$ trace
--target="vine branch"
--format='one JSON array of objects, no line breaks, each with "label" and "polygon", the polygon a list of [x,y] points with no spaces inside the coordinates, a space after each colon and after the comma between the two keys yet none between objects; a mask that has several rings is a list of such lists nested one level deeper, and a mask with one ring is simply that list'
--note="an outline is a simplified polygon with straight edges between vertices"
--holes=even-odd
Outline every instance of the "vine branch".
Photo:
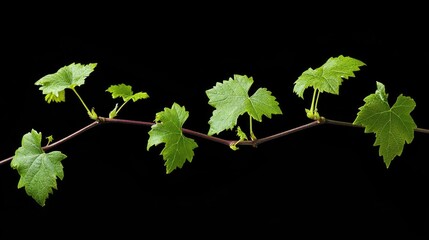
[{"label": "vine branch", "polygon": [[[322,117],[318,120],[315,120],[309,123],[301,125],[297,127],[262,138],[257,139],[253,140],[247,140],[238,142],[238,140],[229,140],[205,134],[200,132],[185,128],[181,128],[183,133],[191,135],[215,142],[225,145],[230,146],[234,144],[239,145],[245,145],[255,147],[263,143],[283,137],[290,134],[323,124],[328,124],[340,126],[353,127],[363,127],[363,126],[354,124],[350,122],[341,121],[329,119]],[[45,151],[47,151],[79,135],[85,132],[102,123],[116,123],[134,125],[151,126],[155,124],[154,122],[140,121],[136,120],[122,119],[110,118],[98,117],[95,121],[67,136],[61,139],[41,148]],[[420,128],[416,128],[414,132],[419,132],[429,134],[429,129]],[[13,156],[0,160],[0,166],[12,160]]]}]

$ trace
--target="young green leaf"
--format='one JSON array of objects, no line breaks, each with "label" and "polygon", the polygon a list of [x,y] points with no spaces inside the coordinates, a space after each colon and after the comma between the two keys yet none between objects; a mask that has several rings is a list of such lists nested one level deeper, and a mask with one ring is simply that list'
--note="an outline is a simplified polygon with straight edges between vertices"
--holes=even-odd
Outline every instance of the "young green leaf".
[{"label": "young green leaf", "polygon": [[111,85],[106,91],[111,93],[113,99],[120,97],[124,100],[123,104],[118,108],[117,104],[114,109],[109,113],[109,118],[113,118],[116,117],[119,112],[128,101],[133,100],[133,102],[135,102],[141,99],[145,99],[150,97],[149,96],[146,92],[141,92],[133,93],[132,88],[131,86],[123,84],[118,84],[120,85]]},{"label": "young green leaf", "polygon": [[116,85],[111,85],[106,91],[110,92],[112,94],[112,98],[116,98],[121,97],[125,103],[126,102],[132,99],[135,103],[137,100],[149,98],[149,95],[145,92],[143,92],[133,93],[132,88],[131,86],[123,84],[120,84]]},{"label": "young green leaf", "polygon": [[359,124],[365,126],[365,133],[374,132],[377,138],[373,146],[379,146],[379,155],[383,157],[387,169],[395,156],[401,156],[405,143],[411,143],[414,137],[414,131],[417,126],[410,114],[416,106],[415,102],[412,98],[401,95],[398,96],[394,105],[390,108],[388,101],[388,94],[386,94],[384,85],[377,81],[377,89],[374,94],[371,94],[364,98],[365,104],[359,108],[359,111],[355,120],[354,119],[354,124]]},{"label": "young green leaf", "polygon": [[230,145],[230,148],[233,150],[238,150],[237,144],[243,141],[248,140],[248,138],[246,134],[241,130],[240,126],[237,126],[236,133],[237,131],[237,135],[239,138],[239,140],[234,143]]},{"label": "young green leaf", "polygon": [[350,77],[354,77],[354,71],[358,71],[360,67],[366,65],[362,61],[349,57],[345,57],[341,55],[336,58],[332,57],[327,60],[327,62],[318,68],[314,69],[310,68],[302,73],[302,75],[294,82],[294,86],[293,90],[299,97],[304,98],[303,94],[305,89],[309,87],[313,87],[321,92],[326,92],[337,95],[339,94],[339,87],[342,83],[343,79],[347,79]]},{"label": "young green leaf", "polygon": [[56,177],[62,180],[64,176],[63,168],[61,161],[67,156],[58,151],[53,151],[46,154],[41,147],[41,142],[42,134],[32,129],[30,133],[25,134],[22,139],[22,146],[17,149],[11,163],[11,167],[17,170],[20,176],[20,179],[18,183],[18,188],[25,187],[26,193],[34,199],[39,205],[44,206],[47,198],[53,193],[52,189],[57,189]]},{"label": "young green leaf", "polygon": [[84,65],[77,63],[73,63],[59,69],[56,73],[46,75],[35,82],[35,85],[40,85],[39,89],[46,95],[45,100],[49,103],[52,101],[58,102],[65,101],[64,93],[65,89],[73,89],[77,86],[81,86],[85,83],[85,79],[92,73],[97,64],[95,63]]},{"label": "young green leaf", "polygon": [[49,93],[45,95],[45,100],[47,103],[51,103],[52,101],[55,102],[59,103],[60,102],[65,102],[65,91],[63,91],[65,90],[61,91],[57,93],[58,95],[53,94],[55,93]]},{"label": "young green leaf", "polygon": [[209,121],[210,127],[208,134],[209,135],[217,134],[225,130],[233,128],[237,123],[237,120],[239,116],[247,112],[252,118],[260,122],[262,121],[262,116],[264,115],[270,119],[272,114],[282,114],[282,112],[277,101],[266,88],[259,88],[250,98],[248,92],[253,82],[253,78],[242,75],[235,74],[233,78],[229,78],[229,80],[225,80],[221,83],[218,82],[214,87],[206,91],[210,105],[216,108],[213,112],[212,116]]},{"label": "young green leaf", "polygon": [[185,136],[182,131],[182,126],[190,114],[182,107],[176,103],[174,103],[171,108],[164,108],[164,111],[158,112],[155,119],[155,124],[151,126],[151,130],[149,132],[149,138],[147,144],[147,151],[152,147],[150,146],[155,146],[161,143],[165,144],[161,153],[165,162],[166,170],[167,174],[170,173],[177,168],[181,168],[187,160],[191,163],[194,155],[194,150],[197,146],[196,142],[192,139]]}]

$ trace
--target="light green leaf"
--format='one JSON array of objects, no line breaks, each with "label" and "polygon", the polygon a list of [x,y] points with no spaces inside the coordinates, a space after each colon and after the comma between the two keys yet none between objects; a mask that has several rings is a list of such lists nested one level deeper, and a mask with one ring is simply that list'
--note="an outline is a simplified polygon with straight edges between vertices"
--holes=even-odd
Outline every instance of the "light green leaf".
[{"label": "light green leaf", "polygon": [[218,82],[214,87],[206,91],[210,105],[216,108],[213,112],[212,116],[209,121],[210,127],[208,134],[209,135],[217,134],[224,130],[231,129],[237,124],[238,117],[246,112],[254,119],[255,119],[261,123],[263,114],[270,119],[272,114],[282,114],[282,112],[277,101],[266,88],[259,88],[250,98],[248,92],[253,82],[253,78],[242,75],[235,74],[233,78],[229,78],[229,80],[225,80],[221,83]]},{"label": "light green leaf", "polygon": [[377,89],[374,94],[371,94],[364,98],[365,104],[359,108],[359,111],[353,124],[363,125],[365,128],[365,133],[375,133],[376,137],[374,146],[379,146],[379,155],[383,157],[386,167],[388,168],[391,162],[396,156],[401,156],[405,143],[410,144],[414,137],[414,131],[417,127],[413,119],[410,114],[416,106],[415,102],[412,98],[401,95],[398,96],[394,105],[390,108],[388,101],[388,94],[386,94],[384,85],[377,81]]},{"label": "light green leaf", "polygon": [[131,86],[123,84],[118,84],[120,85],[111,85],[106,91],[111,93],[112,94],[112,98],[116,98],[121,97],[124,101],[118,109],[118,104],[116,104],[115,108],[109,112],[109,118],[113,118],[117,116],[119,112],[125,105],[129,100],[133,100],[133,102],[136,102],[137,100],[149,98],[149,95],[145,92],[139,92],[134,94]]},{"label": "light green leaf", "polygon": [[242,131],[240,126],[237,126],[236,132],[238,137],[239,137],[239,140],[230,145],[230,148],[233,150],[238,150],[237,144],[238,144],[243,141],[248,140],[248,138],[246,134]]},{"label": "light green leaf", "polygon": [[11,163],[11,167],[17,170],[20,176],[20,179],[18,183],[18,188],[26,187],[25,188],[26,193],[34,199],[39,205],[44,206],[47,198],[53,193],[52,189],[57,189],[57,184],[56,179],[57,177],[62,180],[64,176],[63,168],[61,161],[67,156],[58,151],[53,151],[46,154],[41,147],[41,142],[42,134],[32,129],[30,133],[25,134],[22,139],[22,146],[17,149]]},{"label": "light green leaf", "polygon": [[149,95],[145,92],[138,92],[134,94],[125,99],[125,101],[132,100],[134,101],[132,102],[136,102],[137,100],[149,98]]},{"label": "light green leaf", "polygon": [[240,126],[238,126],[236,130],[237,134],[238,138],[239,136],[239,141],[249,140],[248,139],[248,138],[246,134],[242,131]]},{"label": "light green leaf", "polygon": [[122,98],[124,102],[126,102],[132,99],[134,102],[141,99],[145,99],[149,97],[149,95],[145,92],[139,92],[134,94],[131,86],[124,84],[121,84],[117,85],[111,85],[106,91],[110,92],[112,94],[112,98],[116,98],[120,97]]},{"label": "light green leaf", "polygon": [[112,94],[112,98],[114,98],[122,97],[124,101],[125,99],[133,94],[132,87],[128,85],[122,84],[118,84],[120,85],[111,85],[106,91],[111,93]]},{"label": "light green leaf", "polygon": [[56,96],[54,93],[49,93],[45,95],[45,101],[48,103],[55,102],[59,103],[60,102],[65,102],[65,92],[64,90],[59,92],[58,92]]},{"label": "light green leaf", "polygon": [[300,77],[294,82],[294,86],[293,90],[299,97],[304,98],[303,94],[305,90],[309,87],[313,87],[321,92],[326,92],[337,95],[339,94],[339,87],[342,83],[343,79],[347,79],[350,77],[354,77],[354,71],[358,71],[360,67],[366,65],[362,61],[349,57],[345,57],[341,55],[335,58],[333,57],[329,58],[325,64],[320,67],[316,69],[309,68],[308,70],[304,71]]},{"label": "light green leaf", "polygon": [[41,90],[45,95],[49,95],[49,97],[45,97],[45,99],[48,103],[53,100],[57,102],[64,101],[65,97],[60,94],[64,94],[64,89],[73,89],[77,86],[81,86],[85,83],[85,79],[92,73],[97,64],[96,63],[92,63],[84,65],[77,63],[73,63],[59,69],[56,73],[46,75],[35,82],[35,85],[40,85],[39,90]]},{"label": "light green leaf", "polygon": [[165,144],[161,153],[165,162],[166,170],[167,174],[170,173],[177,168],[182,168],[182,167],[186,161],[192,162],[194,154],[194,150],[197,146],[196,142],[192,139],[185,136],[182,131],[182,126],[190,114],[182,107],[176,103],[174,103],[171,108],[164,108],[164,111],[156,113],[155,124],[151,126],[151,130],[149,132],[149,138],[147,144],[147,151],[152,147],[150,146],[155,146],[161,143]]}]

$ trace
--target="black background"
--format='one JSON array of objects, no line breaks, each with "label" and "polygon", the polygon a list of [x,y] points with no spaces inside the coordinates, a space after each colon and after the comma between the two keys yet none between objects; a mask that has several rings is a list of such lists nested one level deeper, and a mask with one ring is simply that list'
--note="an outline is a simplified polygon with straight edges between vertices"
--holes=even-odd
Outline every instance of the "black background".
[{"label": "black background", "polygon": [[[378,81],[384,83],[392,105],[400,93],[411,97],[418,103],[412,115],[418,127],[427,128],[426,91],[428,57],[427,40],[418,19],[405,23],[400,19],[393,22],[380,16],[381,21],[367,25],[355,20],[355,16],[340,14],[298,25],[302,18],[287,17],[293,10],[260,13],[235,9],[220,12],[192,11],[171,13],[156,9],[156,14],[149,8],[143,11],[87,11],[70,16],[65,12],[40,12],[4,30],[1,101],[2,137],[0,141],[0,153],[3,159],[11,156],[20,145],[22,135],[34,129],[58,140],[91,123],[79,101],[71,91],[65,93],[67,102],[47,104],[34,82],[45,75],[73,62],[98,64],[83,86],[76,88],[86,103],[100,115],[106,116],[116,103],[105,90],[112,84],[126,83],[133,86],[133,91],[146,91],[151,98],[128,104],[120,113],[119,118],[153,121],[156,113],[176,102],[185,107],[190,116],[183,127],[206,133],[213,108],[207,104],[206,90],[236,74],[251,76],[255,80],[250,92],[265,86],[277,98],[283,113],[253,124],[256,137],[263,137],[308,123],[304,110],[310,106],[312,90],[307,90],[303,101],[292,92],[294,82],[304,70],[321,66],[329,58],[341,55],[353,57],[367,63],[354,77],[343,81],[339,95],[321,94],[318,111],[327,118],[350,122],[354,120],[365,96],[374,92]],[[429,210],[427,191],[429,184],[427,154],[428,135],[416,133],[413,142],[405,147],[402,156],[396,158],[387,170],[374,144],[374,134],[365,134],[362,129],[328,125],[317,126],[261,145],[257,148],[243,146],[237,151],[207,140],[195,138],[198,144],[193,161],[166,175],[159,146],[146,151],[149,127],[108,124],[99,126],[55,148],[68,156],[63,162],[65,175],[42,208],[21,189],[17,189],[19,175],[6,164],[0,166],[0,204],[1,234],[56,236],[111,236],[116,233],[125,236],[142,236],[153,233],[190,236],[195,233],[203,238],[216,235],[252,236],[259,234],[278,236],[428,236]],[[228,139],[234,137],[233,133],[224,132],[220,136]],[[238,121],[246,129],[247,117]]]}]

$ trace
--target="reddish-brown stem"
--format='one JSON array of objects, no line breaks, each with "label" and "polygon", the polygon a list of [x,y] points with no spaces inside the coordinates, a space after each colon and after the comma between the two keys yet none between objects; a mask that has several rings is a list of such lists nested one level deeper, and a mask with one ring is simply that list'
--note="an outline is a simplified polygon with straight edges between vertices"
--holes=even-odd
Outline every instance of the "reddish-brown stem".
[{"label": "reddish-brown stem", "polygon": [[[345,126],[350,127],[364,127],[361,125],[359,125],[348,122],[334,120],[328,119],[324,119],[325,123],[333,125]],[[428,134],[429,134],[429,129],[419,128],[415,128],[414,131],[417,132]]]},{"label": "reddish-brown stem", "polygon": [[[219,143],[230,146],[229,145],[235,142],[234,140],[227,140],[205,134],[192,130],[184,128],[182,128],[182,131],[186,134],[187,134],[202,138],[215,142]],[[112,123],[131,124],[138,125],[151,126],[155,124],[154,122],[137,121],[124,119],[106,118],[100,118],[100,122]]]},{"label": "reddish-brown stem", "polygon": [[[45,151],[47,151],[75,137],[92,128],[98,125],[99,123],[99,121],[94,121],[88,125],[69,135],[51,144],[47,145],[41,148]],[[7,162],[11,161],[13,158],[13,156],[12,156],[10,157],[9,157],[0,161],[0,165],[4,164]]]},{"label": "reddish-brown stem", "polygon": [[61,144],[71,139],[96,126],[100,123],[99,121],[95,121],[77,131],[51,144],[47,145],[41,148],[45,151],[49,151],[52,148],[56,147],[56,146]]},{"label": "reddish-brown stem", "polygon": [[[300,131],[322,124],[327,124],[351,127],[363,127],[363,126],[354,124],[349,122],[340,121],[328,119],[322,117],[320,120],[315,120],[309,123],[275,134],[262,138],[251,141],[245,140],[247,141],[228,140],[216,137],[192,130],[184,128],[182,128],[183,133],[191,135],[215,142],[225,145],[230,146],[234,144],[239,145],[246,145],[256,147],[261,144],[275,139],[280,138],[293,133]],[[122,119],[109,118],[99,117],[97,120],[69,135],[51,144],[42,147],[43,151],[47,151],[77,136],[102,123],[116,123],[136,125],[151,126],[155,124],[154,122],[138,121],[134,120]],[[429,129],[417,128],[414,131],[429,134]],[[12,160],[13,156],[7,158],[0,161],[0,165],[4,164]]]},{"label": "reddish-brown stem", "polygon": [[309,123],[302,125],[299,126],[285,131],[272,135],[262,138],[257,139],[252,141],[242,141],[237,143],[237,145],[250,145],[254,147],[256,147],[261,144],[265,142],[267,142],[293,133],[304,130],[305,129],[316,126],[323,123],[324,122],[318,121],[313,121]]}]

